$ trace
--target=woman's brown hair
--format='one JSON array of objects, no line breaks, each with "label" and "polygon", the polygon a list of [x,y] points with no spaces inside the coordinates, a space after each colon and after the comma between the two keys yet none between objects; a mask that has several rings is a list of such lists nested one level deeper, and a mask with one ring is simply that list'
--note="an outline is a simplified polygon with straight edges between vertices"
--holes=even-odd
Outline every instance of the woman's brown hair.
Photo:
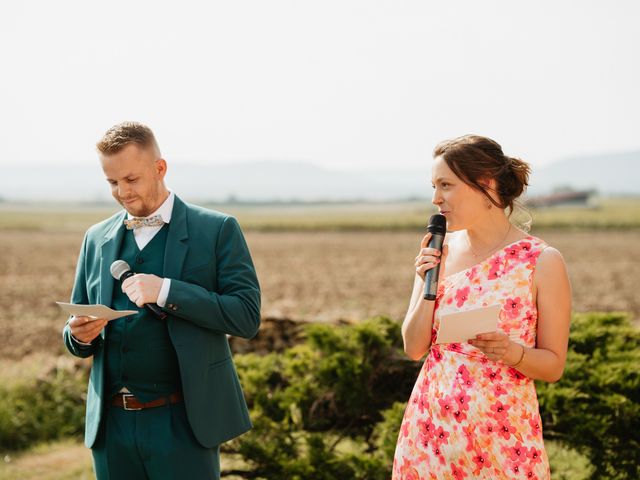
[{"label": "woman's brown hair", "polygon": [[[504,155],[501,146],[496,142],[486,137],[475,135],[466,135],[449,140],[440,143],[435,147],[433,157],[441,156],[453,172],[457,176],[468,185],[484,194],[494,206],[504,209],[509,208],[512,213],[514,206],[514,202],[524,191],[528,183],[530,172],[530,167],[528,163],[520,159]],[[496,183],[496,192],[497,200],[491,196],[490,189],[485,182],[490,179],[494,179]]]}]

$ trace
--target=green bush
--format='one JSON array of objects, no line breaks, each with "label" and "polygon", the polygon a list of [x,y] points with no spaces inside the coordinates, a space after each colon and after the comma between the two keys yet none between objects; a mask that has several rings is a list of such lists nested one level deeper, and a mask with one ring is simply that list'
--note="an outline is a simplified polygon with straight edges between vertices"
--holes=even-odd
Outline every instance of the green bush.
[{"label": "green bush", "polygon": [[[238,356],[237,363],[257,427],[253,431],[232,443],[227,450],[242,454],[251,469],[245,473],[247,478],[265,478],[372,479],[389,477],[397,437],[405,406],[421,363],[406,360],[401,351],[400,326],[384,317],[351,326],[312,325],[308,328],[306,342],[280,353]],[[591,479],[639,479],[640,449],[638,443],[640,428],[640,376],[637,368],[640,363],[640,332],[632,327],[624,314],[576,314],[573,319],[566,370],[562,380],[554,384],[539,382],[538,390],[546,438],[552,441],[558,459],[575,457],[570,450],[577,450],[592,462]],[[556,471],[567,472],[567,465],[551,466]],[[590,468],[575,466],[583,473],[589,474]]]},{"label": "green bush", "polygon": [[[236,362],[255,426],[252,431],[223,446],[223,451],[243,457],[242,468],[227,472],[244,478],[267,479],[277,478],[331,480],[337,479],[374,480],[389,478],[400,423],[421,363],[409,361],[402,352],[399,323],[385,318],[377,318],[348,326],[313,324],[306,327],[304,342],[283,351],[262,355],[250,354],[236,355]],[[626,314],[576,314],[573,320],[566,369],[562,379],[555,384],[541,383],[537,385],[545,437],[553,448],[552,470],[565,478],[578,468],[582,479],[590,472],[582,460],[575,465],[554,468],[554,461],[565,463],[580,453],[592,463],[591,479],[640,479],[640,332],[631,326]],[[83,429],[87,371],[72,366],[51,368],[45,376],[10,386],[0,386],[0,450],[24,448],[32,444],[67,436],[79,436]]]},{"label": "green bush", "polygon": [[374,430],[374,439],[378,454],[386,461],[387,468],[390,468],[393,462],[395,450],[400,428],[404,415],[406,405],[406,401],[401,402],[396,402],[388,409],[382,413],[383,420],[377,424]]},{"label": "green bush", "polygon": [[551,439],[556,439],[587,456],[594,466],[593,479],[640,479],[640,332],[631,326],[627,314],[618,313],[590,313],[575,315],[572,322],[569,351],[564,376],[557,384],[541,383],[537,385],[545,437]]},{"label": "green bush", "polygon": [[36,443],[72,436],[79,436],[83,432],[87,383],[87,371],[79,369],[72,364],[65,366],[55,366],[39,378],[26,379],[10,386],[0,385],[0,450],[15,450],[25,448]]},{"label": "green bush", "polygon": [[305,342],[283,352],[260,356],[252,354],[238,356],[236,361],[256,428],[228,446],[228,451],[240,453],[252,469],[243,476],[247,478],[310,478],[322,480],[345,479],[389,479],[395,444],[405,402],[416,378],[420,364],[407,360],[400,350],[401,338],[398,324],[386,318],[377,318],[346,327],[323,324],[312,324],[307,327]]}]

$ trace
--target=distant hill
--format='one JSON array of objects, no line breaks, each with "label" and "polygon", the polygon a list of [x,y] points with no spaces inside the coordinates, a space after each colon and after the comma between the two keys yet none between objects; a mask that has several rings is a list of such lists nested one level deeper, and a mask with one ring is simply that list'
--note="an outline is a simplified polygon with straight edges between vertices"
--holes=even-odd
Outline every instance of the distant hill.
[{"label": "distant hill", "polygon": [[[360,199],[383,200],[430,195],[429,171],[418,172],[409,170],[387,171],[342,171],[327,169],[309,163],[293,162],[263,161],[212,166],[196,165],[170,164],[166,182],[185,199],[222,201],[231,198],[262,201],[269,200],[353,200]],[[24,167],[18,166],[2,167],[0,178],[0,197],[6,200],[78,200],[99,201],[111,198],[108,187],[97,162],[93,165],[56,167]]]},{"label": "distant hill", "polygon": [[575,189],[594,189],[603,194],[640,194],[640,151],[602,155],[578,156],[555,162],[545,167],[534,170],[531,180],[530,194],[547,193],[558,187],[569,186]]},{"label": "distant hill", "polygon": [[[192,165],[170,164],[166,183],[186,199],[200,201],[223,201],[231,198],[260,201],[275,200],[283,201],[300,200],[379,200],[417,198],[431,198],[429,163],[423,170],[392,169],[352,170],[335,170],[308,163],[276,161],[258,161],[219,165]],[[109,190],[96,159],[95,163],[79,166],[0,166],[0,198],[6,201],[44,200],[57,201],[73,200],[84,201],[104,201],[110,199]],[[531,195],[546,194],[560,187],[596,189],[600,194],[640,194],[640,151],[626,153],[569,158],[534,170],[529,191]]]}]

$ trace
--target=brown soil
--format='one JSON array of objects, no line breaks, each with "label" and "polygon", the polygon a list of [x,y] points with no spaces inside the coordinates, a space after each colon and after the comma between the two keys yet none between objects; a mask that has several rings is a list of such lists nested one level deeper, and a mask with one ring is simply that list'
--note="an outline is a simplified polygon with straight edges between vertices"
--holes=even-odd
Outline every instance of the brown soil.
[{"label": "brown soil", "polygon": [[[267,327],[271,322],[265,322],[264,349],[277,349],[282,336],[298,336],[297,320],[318,321],[356,320],[378,315],[401,319],[404,315],[412,285],[413,260],[421,234],[408,232],[329,232],[271,233],[249,232],[247,236],[263,291],[263,316],[291,320]],[[29,354],[47,352],[55,355],[63,351],[60,334],[65,318],[54,302],[68,299],[73,280],[77,255],[83,235],[75,233],[0,231],[0,303],[3,340],[0,344],[0,359],[17,359]],[[562,252],[568,265],[573,288],[575,311],[630,311],[636,320],[640,318],[640,295],[636,294],[635,283],[640,277],[640,231],[594,232],[549,231],[542,234],[543,238]]]}]

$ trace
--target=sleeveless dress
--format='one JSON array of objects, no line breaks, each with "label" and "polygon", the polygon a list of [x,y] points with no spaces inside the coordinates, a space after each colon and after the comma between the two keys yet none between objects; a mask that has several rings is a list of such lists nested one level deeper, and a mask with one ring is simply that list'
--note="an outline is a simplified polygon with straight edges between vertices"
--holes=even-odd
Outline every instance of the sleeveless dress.
[{"label": "sleeveless dress", "polygon": [[431,348],[420,372],[406,408],[396,448],[393,466],[393,480],[470,479],[504,480],[527,479],[546,480],[550,478],[548,459],[544,448],[538,404],[534,381],[500,362],[491,361],[479,350],[467,343],[436,344],[441,315],[497,304],[501,305],[498,330],[508,334],[511,340],[527,347],[536,347],[537,312],[532,293],[532,279],[538,257],[546,245],[539,239],[529,236],[505,247],[480,263],[442,279],[436,297]]}]

